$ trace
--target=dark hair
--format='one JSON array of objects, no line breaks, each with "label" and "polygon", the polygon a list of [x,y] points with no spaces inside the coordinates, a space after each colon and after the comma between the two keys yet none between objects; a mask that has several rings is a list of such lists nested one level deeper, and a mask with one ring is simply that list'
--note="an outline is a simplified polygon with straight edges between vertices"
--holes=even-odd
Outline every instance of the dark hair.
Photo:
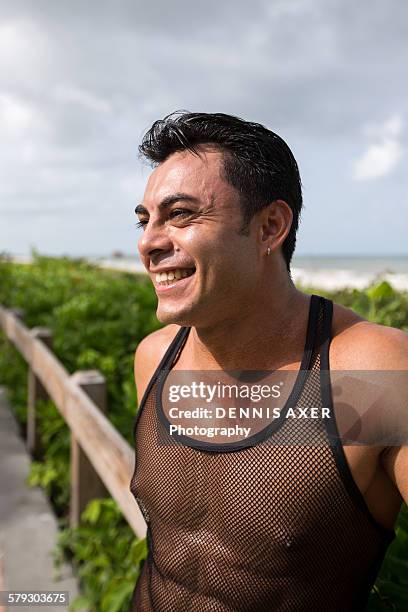
[{"label": "dark hair", "polygon": [[246,121],[237,117],[221,113],[192,113],[185,111],[177,111],[155,122],[145,135],[139,148],[140,154],[156,165],[164,161],[173,153],[187,149],[196,154],[200,145],[213,145],[224,152],[224,178],[240,192],[244,223],[241,231],[246,234],[248,225],[254,214],[275,200],[282,199],[289,205],[293,213],[293,221],[288,235],[283,244],[282,249],[288,272],[296,241],[296,237],[302,205],[302,186],[297,163],[290,149],[283,139],[260,124]]}]

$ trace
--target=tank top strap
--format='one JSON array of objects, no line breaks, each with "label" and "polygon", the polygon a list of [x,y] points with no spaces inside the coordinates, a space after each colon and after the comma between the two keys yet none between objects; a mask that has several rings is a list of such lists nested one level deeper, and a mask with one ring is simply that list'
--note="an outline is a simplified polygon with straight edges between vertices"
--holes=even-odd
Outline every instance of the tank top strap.
[{"label": "tank top strap", "polygon": [[321,330],[319,346],[320,344],[320,360],[322,369],[329,370],[329,349],[332,336],[333,305],[332,301],[322,297],[322,317],[323,315]]},{"label": "tank top strap", "polygon": [[303,355],[300,367],[300,370],[308,371],[313,368],[314,362],[319,349],[320,341],[320,331],[321,327],[322,307],[321,302],[322,298],[318,295],[312,294],[310,298],[309,313],[306,334],[306,338]]},{"label": "tank top strap", "polygon": [[181,327],[173,339],[168,348],[164,356],[157,369],[155,374],[158,376],[161,371],[165,371],[172,368],[180,354],[189,334],[191,327]]},{"label": "tank top strap", "polygon": [[309,353],[309,365],[303,369],[316,371],[320,371],[322,354],[328,351],[328,347],[330,342],[331,318],[331,312],[332,302],[321,296],[312,294],[311,299],[310,313],[308,327],[308,339],[305,348],[305,352]]}]

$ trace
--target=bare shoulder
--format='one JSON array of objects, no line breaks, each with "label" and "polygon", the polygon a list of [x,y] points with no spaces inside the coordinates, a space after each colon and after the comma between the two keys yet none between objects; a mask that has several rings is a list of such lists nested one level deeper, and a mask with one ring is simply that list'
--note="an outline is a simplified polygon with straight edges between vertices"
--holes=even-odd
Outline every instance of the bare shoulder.
[{"label": "bare shoulder", "polygon": [[139,343],[135,352],[134,365],[134,373],[139,403],[141,400],[145,390],[149,382],[167,349],[180,329],[179,325],[171,324],[153,332],[147,336]]},{"label": "bare shoulder", "polygon": [[353,311],[338,304],[334,304],[333,314],[332,339],[330,351],[330,360],[332,369],[358,369],[362,370],[375,369],[398,369],[403,370],[408,369],[408,333],[398,329],[369,322]]}]

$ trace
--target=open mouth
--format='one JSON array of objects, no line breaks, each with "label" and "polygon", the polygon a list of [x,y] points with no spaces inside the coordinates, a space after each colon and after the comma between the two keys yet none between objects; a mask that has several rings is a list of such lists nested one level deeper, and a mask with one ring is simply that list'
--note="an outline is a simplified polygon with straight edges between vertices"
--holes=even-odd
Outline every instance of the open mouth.
[{"label": "open mouth", "polygon": [[156,285],[159,286],[166,286],[173,285],[191,276],[195,273],[196,269],[195,267],[191,268],[186,268],[170,270],[163,272],[156,273],[155,277]]}]

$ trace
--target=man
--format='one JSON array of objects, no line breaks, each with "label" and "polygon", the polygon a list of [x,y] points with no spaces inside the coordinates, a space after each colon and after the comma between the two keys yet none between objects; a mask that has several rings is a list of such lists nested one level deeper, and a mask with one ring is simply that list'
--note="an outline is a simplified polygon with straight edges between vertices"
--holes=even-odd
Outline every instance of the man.
[{"label": "man", "polygon": [[[408,334],[368,322],[347,308],[296,290],[289,273],[302,204],[301,184],[296,162],[285,141],[262,126],[223,114],[176,113],[153,125],[141,144],[141,152],[156,166],[148,182],[142,203],[135,209],[144,231],[139,243],[140,255],[154,285],[158,299],[157,318],[166,326],[142,340],[135,353],[135,377],[140,405],[136,425],[136,467],[131,487],[147,521],[149,554],[134,593],[133,610],[173,611],[363,610],[389,542],[402,499],[408,500],[408,448],[401,446],[342,444],[337,434],[333,405],[328,370],[339,370],[408,370]],[[202,434],[170,433],[168,407],[164,407],[164,388],[170,372],[175,376],[188,372],[258,372],[258,381],[266,371],[278,376],[291,373],[297,378],[288,390],[279,418],[255,429],[255,434],[222,441],[222,432],[212,446]],[[289,410],[301,412],[308,406],[329,406],[329,419],[308,420],[288,419]]]}]

